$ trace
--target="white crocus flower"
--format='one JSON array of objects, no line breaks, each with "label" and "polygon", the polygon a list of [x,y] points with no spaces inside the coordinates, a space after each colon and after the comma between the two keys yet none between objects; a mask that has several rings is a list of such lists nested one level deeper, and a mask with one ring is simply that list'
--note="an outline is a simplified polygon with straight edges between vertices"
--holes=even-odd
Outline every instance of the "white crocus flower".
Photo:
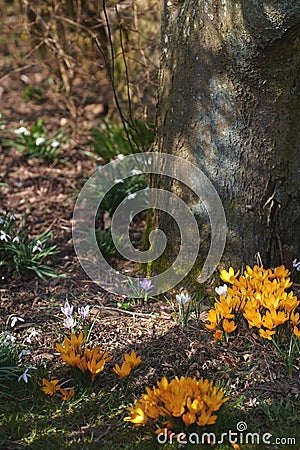
[{"label": "white crocus flower", "polygon": [[76,321],[72,318],[74,317],[68,316],[64,321],[64,323],[63,321],[65,327],[67,327],[71,332],[74,327],[75,327],[76,323]]},{"label": "white crocus flower", "polygon": [[216,287],[215,290],[218,295],[223,295],[225,298],[227,294],[227,288],[228,290],[227,284],[225,284],[222,286]]},{"label": "white crocus flower", "polygon": [[178,295],[176,295],[176,300],[177,300],[179,304],[183,305],[183,306],[191,300],[190,296],[188,295],[190,294],[186,294],[182,292]]},{"label": "white crocus flower", "polygon": [[22,126],[21,127],[14,130],[14,133],[18,135],[22,135],[29,136],[31,133],[30,132],[26,127]]},{"label": "white crocus flower", "polygon": [[35,142],[35,145],[38,146],[44,143],[45,142],[45,138],[41,137],[38,137]]}]

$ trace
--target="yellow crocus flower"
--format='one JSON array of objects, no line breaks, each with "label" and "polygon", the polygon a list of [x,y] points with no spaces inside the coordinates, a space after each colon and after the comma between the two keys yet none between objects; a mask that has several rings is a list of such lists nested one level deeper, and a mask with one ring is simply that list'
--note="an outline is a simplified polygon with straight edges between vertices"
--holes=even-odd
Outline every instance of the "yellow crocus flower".
[{"label": "yellow crocus flower", "polygon": [[68,390],[66,389],[62,389],[61,387],[60,392],[62,396],[62,400],[64,401],[68,401],[73,397],[75,392],[73,388]]},{"label": "yellow crocus flower", "polygon": [[262,337],[269,340],[272,340],[272,335],[275,334],[275,330],[271,331],[272,330],[265,330],[261,329],[260,328],[259,333],[261,336]]},{"label": "yellow crocus flower", "polygon": [[290,316],[290,323],[291,321],[292,325],[297,326],[300,324],[300,317],[299,313],[296,313],[293,311]]},{"label": "yellow crocus flower", "polygon": [[270,330],[271,330],[276,327],[276,326],[273,321],[273,315],[269,312],[271,311],[267,311],[265,316],[264,316],[262,320],[262,325],[263,323],[264,327]]},{"label": "yellow crocus flower", "polygon": [[133,368],[141,363],[141,357],[139,356],[137,357],[135,350],[132,350],[130,354],[127,354],[127,352],[124,356],[124,360],[132,365]]},{"label": "yellow crocus flower", "polygon": [[221,297],[221,301],[215,303],[215,308],[220,317],[224,318],[229,319],[234,317],[234,314],[232,314],[232,307],[228,305],[228,304],[224,298],[224,296],[222,300],[222,295]]},{"label": "yellow crocus flower", "polygon": [[284,311],[273,311],[272,314],[272,319],[276,327],[284,323],[289,319]]},{"label": "yellow crocus flower", "polygon": [[215,341],[216,342],[220,340],[222,340],[223,336],[223,331],[221,330],[217,330],[214,334],[213,336]]},{"label": "yellow crocus flower", "polygon": [[192,412],[188,412],[182,415],[182,419],[186,426],[188,426],[196,422],[196,414]]},{"label": "yellow crocus flower", "polygon": [[255,327],[260,328],[262,324],[262,320],[261,315],[259,311],[254,309],[245,309],[244,314],[243,314],[246,319],[248,322],[250,328],[253,327]]},{"label": "yellow crocus flower", "polygon": [[81,359],[79,354],[76,354],[73,350],[68,353],[62,354],[61,355],[62,360],[71,366],[77,366],[79,363],[80,365],[80,359]]},{"label": "yellow crocus flower", "polygon": [[113,371],[122,379],[129,375],[133,367],[131,363],[127,361],[123,361],[121,367],[117,364],[113,367]]},{"label": "yellow crocus flower", "polygon": [[191,398],[188,398],[187,401],[187,407],[189,411],[194,413],[199,414],[203,408],[204,406],[204,401],[198,398],[194,399],[192,403]]},{"label": "yellow crocus flower", "polygon": [[236,326],[234,321],[230,321],[226,319],[224,319],[222,323],[223,330],[227,333],[231,333],[238,327]]},{"label": "yellow crocus flower", "polygon": [[105,364],[105,359],[98,361],[95,359],[90,360],[92,361],[88,361],[87,366],[87,367],[91,374],[91,381],[93,382],[97,374],[98,374],[104,370]]},{"label": "yellow crocus flower", "polygon": [[216,422],[217,416],[215,415],[211,415],[211,413],[212,412],[203,410],[201,413],[200,417],[198,418],[197,423],[199,426],[203,426],[213,424]]},{"label": "yellow crocus flower", "polygon": [[144,409],[144,405],[139,401],[136,401],[135,406],[132,408],[128,408],[129,414],[131,415],[124,418],[124,421],[129,421],[139,426],[140,425],[145,425],[147,421],[147,416]]},{"label": "yellow crocus flower", "polygon": [[46,380],[48,379],[42,378],[42,386],[41,390],[46,394],[52,396],[55,392],[60,390],[59,380],[55,379],[50,381]]},{"label": "yellow crocus flower", "polygon": [[77,337],[76,334],[72,333],[69,340],[70,344],[73,348],[75,352],[80,352],[81,350],[82,345],[85,343],[85,338],[82,331],[81,331]]},{"label": "yellow crocus flower", "polygon": [[240,271],[238,271],[235,275],[234,270],[231,266],[228,271],[224,270],[223,269],[220,273],[220,277],[225,283],[229,283],[233,284],[238,275],[239,275]]},{"label": "yellow crocus flower", "polygon": [[300,338],[300,330],[295,326],[294,325],[293,332],[296,336],[299,340]]}]

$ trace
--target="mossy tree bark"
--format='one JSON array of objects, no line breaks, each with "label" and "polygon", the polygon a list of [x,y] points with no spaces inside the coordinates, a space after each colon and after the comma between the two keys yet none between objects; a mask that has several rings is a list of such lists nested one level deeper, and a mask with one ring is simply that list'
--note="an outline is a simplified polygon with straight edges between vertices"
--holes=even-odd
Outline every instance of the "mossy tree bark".
[{"label": "mossy tree bark", "polygon": [[[224,255],[224,262],[238,265],[253,263],[257,251],[261,255],[264,265],[284,263],[290,266],[292,256],[300,256],[299,234],[300,230],[300,190],[299,185],[300,163],[300,104],[299,100],[300,80],[300,1],[290,0],[189,0],[175,1],[162,1],[162,52],[158,109],[157,151],[180,156],[196,164],[208,177],[214,185],[224,205],[228,228],[227,243]],[[176,229],[164,214],[157,212],[156,226],[168,230],[168,237],[175,244],[168,247],[168,257],[173,258],[178,240]],[[177,191],[187,202],[192,197],[183,188],[167,180],[155,178],[155,184]],[[201,207],[199,213],[200,232],[203,240],[203,251],[209,243],[208,227],[201,225]],[[191,207],[197,210],[197,203]]]}]

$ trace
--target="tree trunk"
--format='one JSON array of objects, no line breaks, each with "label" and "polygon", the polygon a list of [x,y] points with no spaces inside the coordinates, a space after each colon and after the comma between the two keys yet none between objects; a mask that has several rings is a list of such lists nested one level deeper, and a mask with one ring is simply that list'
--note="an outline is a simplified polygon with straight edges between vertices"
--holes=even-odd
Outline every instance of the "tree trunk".
[{"label": "tree trunk", "polygon": [[[180,156],[197,165],[207,176],[216,188],[224,206],[228,227],[227,242],[224,255],[224,262],[237,265],[253,263],[255,256],[259,251],[264,265],[283,263],[290,267],[293,256],[300,256],[299,234],[300,228],[299,176],[300,170],[300,104],[299,100],[300,80],[300,1],[290,0],[173,0],[162,2],[162,53],[158,110],[157,151]],[[202,261],[209,241],[208,226],[204,226],[200,202],[190,205],[197,212],[203,244]],[[176,226],[171,224],[163,213],[156,215],[156,225],[168,231],[168,238],[177,243]],[[180,195],[189,203],[190,194],[180,187]],[[173,259],[176,245],[168,246],[168,258]],[[168,190],[170,181],[162,179],[156,182]],[[179,186],[173,182],[170,189],[179,192]]]}]

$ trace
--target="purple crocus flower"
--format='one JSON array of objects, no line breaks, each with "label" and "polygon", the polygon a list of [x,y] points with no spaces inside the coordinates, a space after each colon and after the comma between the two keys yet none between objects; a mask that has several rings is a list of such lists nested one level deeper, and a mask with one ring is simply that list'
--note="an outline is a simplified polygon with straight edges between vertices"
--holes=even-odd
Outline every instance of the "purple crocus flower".
[{"label": "purple crocus flower", "polygon": [[139,282],[139,284],[140,288],[144,290],[146,292],[150,291],[154,286],[151,281],[150,279],[144,278],[143,280]]},{"label": "purple crocus flower", "polygon": [[86,307],[80,307],[78,308],[78,312],[80,315],[83,321],[85,321],[87,318],[89,314],[89,307],[90,309],[89,305],[84,306]]},{"label": "purple crocus flower", "polygon": [[70,305],[68,301],[67,300],[62,308],[61,306],[61,310],[64,315],[68,317],[72,315],[73,313],[74,306],[70,306]]}]

